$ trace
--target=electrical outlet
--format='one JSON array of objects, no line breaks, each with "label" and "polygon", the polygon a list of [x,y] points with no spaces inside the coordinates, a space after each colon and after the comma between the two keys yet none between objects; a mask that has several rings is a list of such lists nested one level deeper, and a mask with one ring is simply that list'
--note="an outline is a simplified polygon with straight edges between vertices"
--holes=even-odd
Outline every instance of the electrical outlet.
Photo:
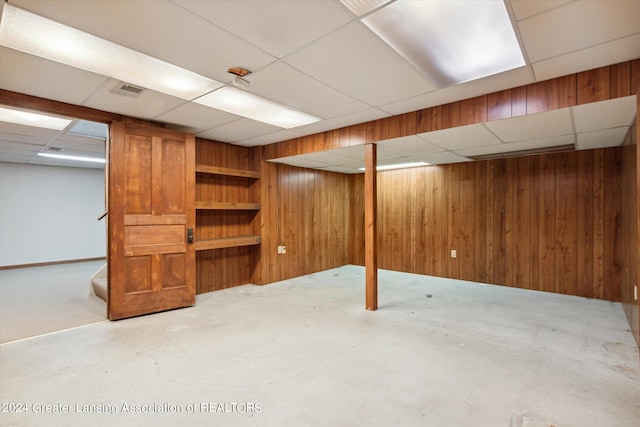
[{"label": "electrical outlet", "polygon": [[277,253],[280,254],[286,254],[286,246],[279,245],[277,248]]},{"label": "electrical outlet", "polygon": [[454,248],[452,251],[451,249],[451,258],[457,258],[457,252]]}]

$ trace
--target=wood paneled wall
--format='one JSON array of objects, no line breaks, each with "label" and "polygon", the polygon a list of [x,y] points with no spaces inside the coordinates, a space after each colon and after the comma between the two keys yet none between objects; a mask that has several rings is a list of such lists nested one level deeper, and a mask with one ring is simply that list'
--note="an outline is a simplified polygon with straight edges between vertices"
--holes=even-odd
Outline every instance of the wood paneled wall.
[{"label": "wood paneled wall", "polygon": [[[603,149],[388,171],[378,173],[378,262],[380,268],[610,300],[620,301],[621,246],[620,237],[622,148]],[[350,263],[362,264],[362,242],[357,236],[363,231],[362,214],[353,203],[352,242],[359,246],[351,250]],[[362,199],[361,177],[356,175],[353,179],[352,200]],[[457,258],[451,258],[451,250],[457,250]]]},{"label": "wood paneled wall", "polygon": [[[261,255],[262,277],[262,285],[348,264],[349,256],[349,246],[351,181],[349,175],[294,167],[276,163],[262,162],[262,251]],[[286,246],[286,254],[277,254],[278,245]]]},{"label": "wood paneled wall", "polygon": [[640,73],[640,60],[617,64],[481,96],[360,124],[272,144],[265,147],[265,159],[272,159],[369,143],[426,132],[508,118],[557,109],[636,94],[638,77]]},{"label": "wood paneled wall", "polygon": [[[196,273],[197,293],[201,293],[259,281],[259,271],[258,262],[261,248],[255,246],[198,251],[196,261]],[[261,213],[257,211],[244,211],[205,210],[197,212],[196,241],[243,235],[251,235],[258,234]],[[196,201],[231,202],[259,202],[260,192],[260,181],[230,176],[198,174],[196,181]],[[244,170],[258,170],[252,149],[206,140],[196,139],[196,163]]]},{"label": "wood paneled wall", "polygon": [[623,149],[622,176],[622,191],[623,195],[622,214],[622,237],[621,300],[626,316],[638,345],[640,348],[640,301],[634,300],[634,286],[639,285],[640,255],[640,244],[638,231],[640,219],[638,209],[640,194],[639,181],[640,153],[637,149],[638,129],[636,121],[629,134]]}]

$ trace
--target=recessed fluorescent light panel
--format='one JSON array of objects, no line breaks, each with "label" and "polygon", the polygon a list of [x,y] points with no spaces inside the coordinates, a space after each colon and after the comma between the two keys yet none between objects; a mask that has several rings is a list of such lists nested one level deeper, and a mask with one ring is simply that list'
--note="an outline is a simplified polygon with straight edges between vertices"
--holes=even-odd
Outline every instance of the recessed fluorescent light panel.
[{"label": "recessed fluorescent light panel", "polygon": [[0,44],[4,46],[50,60],[138,85],[187,100],[191,100],[222,86],[222,83],[114,43],[23,10],[5,2],[3,9],[0,31]]},{"label": "recessed fluorescent light panel", "polygon": [[221,110],[286,129],[292,128],[316,122],[320,120],[319,118],[263,98],[246,91],[230,86],[226,86],[193,101],[197,103]]},{"label": "recessed fluorescent light panel", "polygon": [[[408,163],[394,164],[377,166],[376,169],[378,171],[407,168],[423,166],[430,166],[431,164],[424,162],[410,162]],[[363,171],[365,170],[364,166],[363,168],[359,168],[359,170]]]},{"label": "recessed fluorescent light panel", "polygon": [[65,160],[78,161],[98,163],[102,163],[102,164],[106,163],[105,159],[96,158],[90,157],[77,156],[45,153],[40,152],[36,155],[43,157]]},{"label": "recessed fluorescent light panel", "polygon": [[48,115],[30,112],[3,107],[0,107],[0,121],[22,125],[57,130],[64,130],[73,120]]},{"label": "recessed fluorescent light panel", "polygon": [[525,62],[507,11],[503,1],[473,0],[398,0],[385,6],[361,20],[382,39],[441,88],[495,74],[524,66]]}]

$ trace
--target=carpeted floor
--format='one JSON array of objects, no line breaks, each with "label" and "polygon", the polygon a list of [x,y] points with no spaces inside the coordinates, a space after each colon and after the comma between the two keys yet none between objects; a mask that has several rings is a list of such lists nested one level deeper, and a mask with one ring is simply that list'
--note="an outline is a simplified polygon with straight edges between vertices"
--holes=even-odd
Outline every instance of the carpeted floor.
[{"label": "carpeted floor", "polygon": [[106,321],[106,305],[104,301],[89,294],[89,277],[105,264],[103,260],[77,263],[4,270],[0,270],[0,344],[99,322]]}]

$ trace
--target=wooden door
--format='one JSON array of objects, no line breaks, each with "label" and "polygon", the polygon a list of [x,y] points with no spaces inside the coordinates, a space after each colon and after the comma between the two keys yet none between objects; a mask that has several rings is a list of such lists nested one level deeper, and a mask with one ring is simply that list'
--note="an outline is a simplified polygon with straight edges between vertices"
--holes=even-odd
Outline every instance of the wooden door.
[{"label": "wooden door", "polygon": [[108,300],[108,318],[114,320],[193,305],[195,301],[195,246],[192,242],[195,224],[195,139],[193,135],[168,130],[114,122],[109,150],[109,210],[108,233],[109,237],[108,264],[109,281]]}]

